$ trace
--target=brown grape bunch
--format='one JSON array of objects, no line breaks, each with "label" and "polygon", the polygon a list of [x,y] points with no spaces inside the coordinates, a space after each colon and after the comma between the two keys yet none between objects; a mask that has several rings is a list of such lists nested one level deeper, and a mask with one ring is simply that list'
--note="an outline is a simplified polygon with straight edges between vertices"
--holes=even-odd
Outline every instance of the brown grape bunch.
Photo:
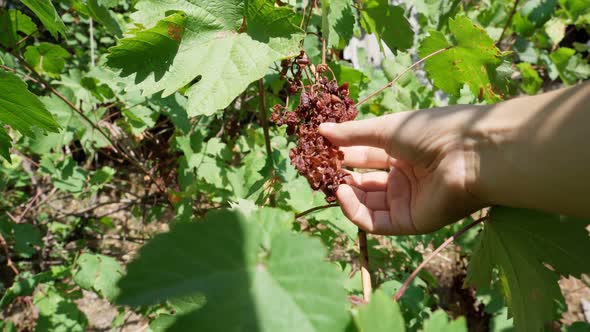
[{"label": "brown grape bunch", "polygon": [[[274,105],[271,120],[278,125],[286,125],[288,135],[297,135],[297,146],[290,150],[291,163],[298,170],[299,174],[306,177],[313,190],[320,190],[325,193],[327,202],[334,202],[336,198],[335,194],[339,185],[343,183],[348,175],[342,168],[342,162],[345,156],[336,146],[319,134],[318,128],[321,123],[328,122],[339,123],[355,119],[358,113],[354,102],[349,96],[349,88],[347,82],[339,86],[334,78],[330,79],[325,75],[332,70],[326,65],[321,64],[314,70],[304,52],[293,60],[283,60],[282,65],[281,78],[288,79],[288,94],[293,95],[300,91],[300,103],[294,111],[289,111],[284,105]],[[303,83],[302,76],[304,72],[310,83],[306,87]],[[290,70],[292,78],[287,76]]]}]

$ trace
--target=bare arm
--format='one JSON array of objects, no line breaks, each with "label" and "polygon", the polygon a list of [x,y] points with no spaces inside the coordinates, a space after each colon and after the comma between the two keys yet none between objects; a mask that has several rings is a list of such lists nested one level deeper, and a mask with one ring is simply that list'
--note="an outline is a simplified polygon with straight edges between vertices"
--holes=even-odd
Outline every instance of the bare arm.
[{"label": "bare arm", "polygon": [[433,109],[398,113],[367,120],[320,126],[320,132],[334,143],[342,147],[345,154],[345,164],[352,167],[389,169],[389,172],[354,173],[349,184],[340,186],[337,195],[346,216],[360,227],[370,232],[385,234],[412,234],[429,232],[456,221],[483,207],[495,204],[538,209],[590,218],[590,206],[586,201],[590,195],[590,150],[585,143],[590,134],[590,82],[537,96],[519,98],[489,106],[460,105]]}]

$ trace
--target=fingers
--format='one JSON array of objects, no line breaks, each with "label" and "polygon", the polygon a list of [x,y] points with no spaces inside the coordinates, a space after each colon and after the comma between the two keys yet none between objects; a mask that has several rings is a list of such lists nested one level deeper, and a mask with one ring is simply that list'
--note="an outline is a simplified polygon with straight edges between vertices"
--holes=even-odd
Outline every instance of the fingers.
[{"label": "fingers", "polygon": [[387,150],[387,144],[390,139],[389,134],[395,114],[369,119],[356,121],[352,121],[340,123],[324,123],[320,125],[319,132],[337,146],[353,146],[362,145],[380,148]]},{"label": "fingers", "polygon": [[384,149],[365,146],[352,146],[350,147],[342,147],[341,150],[344,154],[344,160],[343,162],[345,166],[362,168],[385,169],[391,166],[392,159]]},{"label": "fingers", "polygon": [[386,191],[388,176],[388,172],[372,172],[366,173],[348,172],[350,176],[347,179],[347,183],[352,186],[356,187],[362,190],[367,192],[372,191]]},{"label": "fingers", "polygon": [[367,199],[373,200],[378,198],[373,194],[371,198],[363,190],[347,185],[341,185],[336,194],[344,214],[349,219],[360,228],[370,233],[377,234],[393,234],[397,233],[390,221],[390,215],[388,210],[375,210],[370,208],[367,204],[371,206],[383,207],[376,202],[368,202]]}]

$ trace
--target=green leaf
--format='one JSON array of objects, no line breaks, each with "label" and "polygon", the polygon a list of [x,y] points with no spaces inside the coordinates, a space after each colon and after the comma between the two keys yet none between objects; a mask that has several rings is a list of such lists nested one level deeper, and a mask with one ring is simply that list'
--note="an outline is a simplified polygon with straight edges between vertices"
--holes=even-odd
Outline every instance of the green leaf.
[{"label": "green leaf", "polygon": [[13,227],[15,240],[14,249],[20,256],[29,258],[33,256],[37,251],[35,247],[41,247],[43,244],[42,240],[41,233],[38,228],[31,224],[15,224]]},{"label": "green leaf", "polygon": [[22,296],[28,296],[32,294],[38,284],[68,277],[70,270],[62,266],[54,266],[48,271],[42,272],[34,275],[28,272],[23,272],[17,276],[12,286],[8,289],[6,291],[0,300],[0,309],[4,308],[16,298]]},{"label": "green leaf", "polygon": [[61,46],[49,43],[43,42],[35,46],[28,46],[24,55],[27,62],[36,69],[37,72],[46,74],[51,77],[59,77],[65,66],[65,59],[69,58],[70,54],[64,49]]},{"label": "green leaf", "polygon": [[63,22],[57,13],[53,5],[50,0],[21,0],[21,2],[34,12],[41,21],[45,27],[51,34],[54,38],[58,39],[58,33],[62,35],[65,39],[65,26]]},{"label": "green leaf", "polygon": [[190,330],[197,326],[204,331],[227,331],[232,330],[255,331],[342,331],[348,322],[346,308],[346,295],[342,285],[341,275],[333,265],[325,261],[326,251],[318,240],[285,231],[272,235],[270,246],[266,251],[261,248],[261,231],[254,217],[247,218],[236,212],[222,210],[209,213],[201,222],[176,224],[168,233],[157,236],[140,250],[139,257],[128,265],[127,274],[119,283],[121,293],[118,299],[120,303],[134,305],[147,305],[193,294],[204,294],[207,302],[204,307],[179,317],[170,330]]},{"label": "green leaf", "polygon": [[530,95],[536,94],[540,89],[542,87],[543,81],[537,72],[532,66],[531,64],[523,62],[518,64],[518,68],[521,73],[522,77],[522,83],[520,86],[523,91]]},{"label": "green leaf", "polygon": [[449,321],[447,313],[444,311],[439,309],[433,313],[427,321],[425,321],[424,326],[423,332],[460,332],[467,331],[467,325],[464,317],[461,317],[455,320]]},{"label": "green leaf", "polygon": [[405,331],[405,324],[398,304],[392,298],[388,296],[381,290],[378,290],[373,293],[369,304],[359,308],[355,321],[360,332],[366,332]]},{"label": "green leaf", "polygon": [[467,84],[474,95],[489,102],[494,102],[501,99],[501,93],[492,84],[496,69],[501,63],[500,56],[502,55],[499,49],[494,45],[494,41],[488,36],[484,29],[474,24],[466,16],[459,16],[449,21],[449,26],[454,42],[450,43],[440,31],[430,31],[430,35],[423,42],[418,52],[419,56],[423,58],[439,50],[449,47],[451,48],[426,60],[425,69],[433,81],[436,87],[448,93],[458,97],[463,84]]},{"label": "green leaf", "polygon": [[405,17],[403,8],[398,6],[389,5],[388,0],[368,0],[363,2],[363,8],[361,12],[361,25],[367,32],[375,34],[380,44],[382,51],[383,49],[382,41],[393,51],[400,49],[405,50],[409,48],[413,45],[413,41],[414,33],[408,21]]},{"label": "green leaf", "polygon": [[108,7],[102,4],[102,1],[98,0],[86,0],[87,8],[89,15],[93,18],[98,22],[103,25],[113,34],[118,37],[122,37],[122,30],[113,13],[109,11]]},{"label": "green leaf", "polygon": [[[179,89],[188,86],[185,94],[188,98],[187,112],[189,116],[209,115],[229,105],[233,99],[243,92],[250,83],[264,76],[275,61],[292,54],[303,35],[301,33],[293,34],[294,30],[289,17],[296,15],[291,11],[287,17],[284,9],[267,6],[268,1],[249,1],[247,6],[256,6],[264,13],[271,8],[269,15],[259,16],[256,12],[244,7],[244,2],[239,0],[190,1],[176,0],[165,2],[153,0],[142,0],[135,7],[139,10],[132,15],[136,22],[144,26],[151,26],[162,17],[162,13],[182,11],[186,16],[183,35],[176,56],[164,65],[160,63],[147,65],[136,59],[148,57],[150,52],[158,52],[157,46],[146,47],[141,51],[121,45],[116,58],[127,61],[109,62],[114,68],[123,69],[124,76],[138,70],[136,82],[143,82],[139,86],[146,95],[162,91],[162,98],[170,95]],[[254,19],[246,17],[249,27],[247,32],[241,32],[244,15],[253,15]]]},{"label": "green leaf", "polygon": [[26,36],[34,32],[37,28],[30,17],[29,17],[18,10],[12,9],[7,10],[0,10],[0,45],[11,47],[17,43],[21,38],[18,33],[21,32]]},{"label": "green leaf", "polygon": [[1,156],[5,159],[10,162],[11,160],[10,154],[11,142],[11,138],[6,131],[4,127],[0,125],[0,156]]},{"label": "green leaf", "polygon": [[41,159],[40,165],[42,171],[50,175],[54,186],[61,190],[73,193],[74,195],[78,195],[82,193],[86,184],[86,170],[78,166],[71,156],[68,157],[62,161],[55,163],[47,156],[46,156]]},{"label": "green leaf", "polygon": [[[110,53],[107,58],[107,65],[114,68],[118,68],[122,69],[121,74],[124,78],[136,72],[136,82],[144,81],[152,72],[157,80],[161,79],[171,64],[178,50],[184,31],[184,26],[186,19],[186,15],[182,13],[176,13],[158,22],[155,27],[145,30],[132,30],[133,36],[119,40],[118,45],[109,49]],[[137,61],[140,57],[142,61]]]},{"label": "green leaf", "polygon": [[76,332],[81,332],[85,331],[88,324],[88,320],[84,313],[79,310],[75,302],[62,296],[54,286],[45,285],[44,289],[37,292],[34,298],[34,303],[39,313],[39,318],[37,319],[35,331]]},{"label": "green leaf", "polygon": [[54,132],[58,132],[59,126],[52,117],[38,97],[27,90],[25,83],[19,78],[15,74],[0,70],[0,91],[3,91],[0,95],[0,123],[7,124],[24,135],[29,136],[33,135],[32,127],[35,126],[45,131]]},{"label": "green leaf", "polygon": [[[499,207],[492,209],[489,220],[485,225],[469,265],[466,283],[479,288],[488,288],[492,279],[492,269],[497,266],[510,313],[514,316],[515,327],[519,331],[539,331],[556,316],[558,305],[564,302],[557,280],[559,275],[580,277],[581,274],[590,272],[590,262],[586,256],[590,250],[590,239],[586,229],[588,221],[547,214],[528,210]],[[548,269],[545,264],[551,265],[552,270]]]},{"label": "green leaf", "polygon": [[76,263],[76,267],[73,273],[73,280],[82,288],[88,290],[93,290],[111,302],[117,296],[118,292],[116,284],[123,274],[123,270],[120,264],[114,258],[102,255],[83,253],[78,259]]},{"label": "green leaf", "polygon": [[323,36],[325,36],[328,48],[343,49],[348,43],[353,36],[353,31],[356,18],[355,19],[353,4],[353,0],[326,0],[321,2],[322,6],[322,14],[323,18],[322,25]]},{"label": "green leaf", "polygon": [[561,47],[550,54],[550,58],[555,65],[561,78],[565,84],[570,85],[574,84],[579,80],[590,77],[590,66],[586,60],[581,55],[571,48]]},{"label": "green leaf", "polygon": [[512,23],[514,30],[525,37],[532,35],[536,29],[544,25],[551,17],[555,9],[558,0],[530,0],[514,15]]}]

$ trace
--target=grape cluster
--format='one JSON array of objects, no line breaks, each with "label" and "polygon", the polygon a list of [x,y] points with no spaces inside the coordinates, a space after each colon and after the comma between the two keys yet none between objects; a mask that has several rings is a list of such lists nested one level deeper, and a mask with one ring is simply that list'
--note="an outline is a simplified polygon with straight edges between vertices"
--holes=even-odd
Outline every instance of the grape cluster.
[{"label": "grape cluster", "polygon": [[286,77],[286,73],[290,70],[293,75],[288,78],[288,94],[294,94],[300,91],[300,103],[294,111],[290,111],[283,105],[274,105],[271,120],[278,125],[286,125],[288,135],[297,135],[297,146],[290,151],[291,162],[296,168],[301,176],[305,176],[314,190],[322,190],[326,195],[326,201],[331,202],[336,201],[335,193],[339,185],[344,182],[347,174],[342,168],[343,153],[336,146],[319,134],[318,128],[321,123],[328,122],[338,123],[355,119],[358,113],[354,102],[349,96],[349,88],[347,82],[339,86],[335,79],[330,79],[325,75],[330,69],[325,65],[318,65],[309,77],[315,78],[309,85],[304,86],[301,79],[301,72],[307,70],[308,60],[303,52],[293,61],[283,61],[281,76]]}]

